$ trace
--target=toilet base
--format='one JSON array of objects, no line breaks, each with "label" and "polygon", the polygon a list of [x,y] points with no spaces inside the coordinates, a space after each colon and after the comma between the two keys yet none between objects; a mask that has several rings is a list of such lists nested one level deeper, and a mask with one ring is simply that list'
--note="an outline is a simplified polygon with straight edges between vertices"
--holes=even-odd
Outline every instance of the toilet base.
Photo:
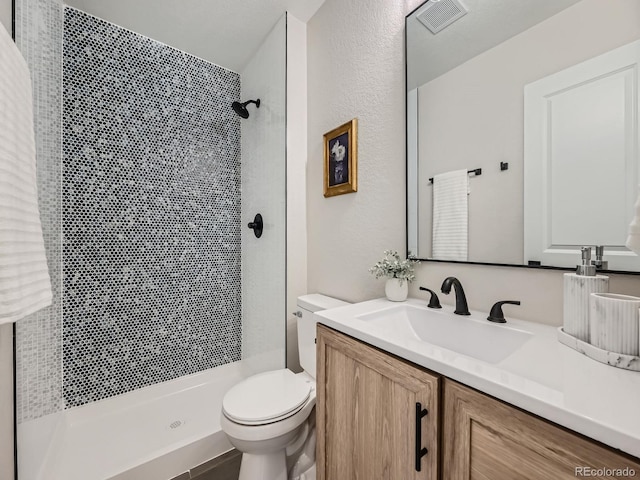
[{"label": "toilet base", "polygon": [[283,449],[276,452],[264,454],[257,454],[243,453],[240,472],[238,480],[287,480],[286,451]]}]

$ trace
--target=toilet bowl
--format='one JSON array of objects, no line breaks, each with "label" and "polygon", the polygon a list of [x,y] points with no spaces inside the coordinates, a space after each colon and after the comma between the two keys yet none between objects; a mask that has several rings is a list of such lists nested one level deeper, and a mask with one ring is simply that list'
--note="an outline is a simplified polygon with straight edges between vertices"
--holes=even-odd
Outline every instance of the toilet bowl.
[{"label": "toilet bowl", "polygon": [[317,294],[301,296],[297,300],[301,311],[298,323],[298,342],[301,366],[305,369],[302,373],[295,373],[287,368],[253,375],[231,388],[224,397],[221,415],[221,426],[233,446],[243,453],[239,480],[279,480],[315,478],[315,406],[316,400],[315,377],[316,364],[315,351],[315,339],[316,323],[312,312],[345,305],[345,302]]},{"label": "toilet bowl", "polygon": [[[268,480],[274,479],[287,480],[287,447],[295,443],[303,443],[309,433],[307,426],[310,414],[315,406],[315,382],[310,376],[303,374],[295,374],[289,370],[284,369],[256,375],[245,380],[230,390],[224,399],[221,426],[233,446],[243,453],[240,475],[239,479]],[[272,382],[272,386],[268,386],[267,382]]]}]

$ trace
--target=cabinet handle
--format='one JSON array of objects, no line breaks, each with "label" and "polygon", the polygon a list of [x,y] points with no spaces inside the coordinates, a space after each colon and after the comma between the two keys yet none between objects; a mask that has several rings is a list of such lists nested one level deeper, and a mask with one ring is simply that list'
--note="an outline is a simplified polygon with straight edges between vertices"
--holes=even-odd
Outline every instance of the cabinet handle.
[{"label": "cabinet handle", "polygon": [[428,409],[422,409],[421,403],[417,402],[416,403],[415,430],[415,467],[416,471],[421,472],[421,461],[422,457],[428,453],[428,449],[422,447],[422,420],[428,413]]}]

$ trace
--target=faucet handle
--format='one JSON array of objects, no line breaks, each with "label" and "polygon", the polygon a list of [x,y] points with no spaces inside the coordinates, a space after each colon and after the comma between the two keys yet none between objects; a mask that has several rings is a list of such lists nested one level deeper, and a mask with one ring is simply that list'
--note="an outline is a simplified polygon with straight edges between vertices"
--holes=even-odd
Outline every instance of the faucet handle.
[{"label": "faucet handle", "polygon": [[419,290],[428,292],[431,294],[430,299],[428,306],[428,308],[440,309],[442,307],[439,301],[437,294],[432,290],[421,286],[420,285]]},{"label": "faucet handle", "polygon": [[522,303],[519,301],[507,300],[505,301],[501,301],[497,302],[493,305],[487,318],[489,321],[497,323],[506,323],[506,318],[505,320],[504,314],[502,310],[502,305],[507,304],[519,305]]}]

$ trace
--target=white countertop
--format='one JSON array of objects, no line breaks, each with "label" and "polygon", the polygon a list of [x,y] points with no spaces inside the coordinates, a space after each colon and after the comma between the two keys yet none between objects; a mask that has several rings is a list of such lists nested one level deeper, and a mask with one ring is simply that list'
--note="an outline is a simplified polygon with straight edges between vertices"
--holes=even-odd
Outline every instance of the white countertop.
[{"label": "white countertop", "polygon": [[[319,322],[374,346],[483,392],[572,430],[640,458],[640,373],[617,368],[597,362],[558,342],[556,328],[544,325],[513,319],[506,313],[508,323],[503,325],[532,333],[532,337],[516,351],[498,363],[492,364],[426,343],[403,332],[377,326],[355,317],[374,311],[399,305],[383,298],[315,313]],[[427,309],[425,300],[410,299],[403,303]],[[471,318],[486,319],[487,314],[473,311]],[[444,310],[454,310],[451,306],[444,305]]]}]

